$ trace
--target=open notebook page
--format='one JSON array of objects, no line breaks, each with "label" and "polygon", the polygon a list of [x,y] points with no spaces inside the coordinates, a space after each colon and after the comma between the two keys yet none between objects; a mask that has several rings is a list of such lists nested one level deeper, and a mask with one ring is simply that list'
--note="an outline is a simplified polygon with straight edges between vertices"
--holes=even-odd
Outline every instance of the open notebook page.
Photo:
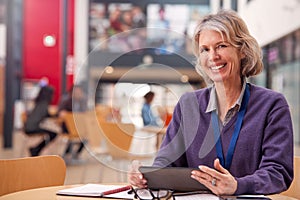
[{"label": "open notebook page", "polygon": [[[111,185],[91,184],[85,184],[85,185],[72,188],[65,189],[57,191],[57,194],[60,195],[80,196],[95,197],[101,197],[103,192],[123,187],[122,185]],[[117,198],[128,199],[133,199],[134,195],[132,194],[128,194],[128,190],[124,191],[108,195],[103,196],[106,197]]]}]

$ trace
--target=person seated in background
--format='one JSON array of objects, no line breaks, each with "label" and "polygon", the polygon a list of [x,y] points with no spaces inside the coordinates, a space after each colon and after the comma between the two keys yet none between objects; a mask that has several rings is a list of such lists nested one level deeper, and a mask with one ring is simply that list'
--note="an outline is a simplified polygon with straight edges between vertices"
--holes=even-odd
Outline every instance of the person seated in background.
[{"label": "person seated in background", "polygon": [[36,146],[29,149],[31,156],[38,156],[44,147],[56,138],[58,132],[55,126],[51,125],[46,128],[45,125],[47,118],[52,117],[49,113],[48,110],[50,104],[52,100],[54,91],[52,87],[45,85],[46,86],[42,86],[37,96],[34,101],[34,107],[32,111],[26,116],[26,120],[24,125],[24,129],[25,133],[26,134],[30,135],[43,133],[47,135],[49,139],[45,139],[40,143]]},{"label": "person seated in background", "polygon": [[[87,99],[85,94],[82,89],[82,87],[78,85],[74,85],[69,91],[66,97],[62,99],[59,105],[58,109],[58,113],[59,117],[63,118],[64,113],[67,112],[85,112],[87,109]],[[79,155],[84,147],[84,142],[82,141],[80,142],[78,147],[75,153],[73,152],[73,148],[74,144],[70,141],[69,141],[65,150],[63,157],[67,157],[70,153],[71,155],[74,160],[78,159]],[[63,122],[62,124],[62,128],[64,133],[68,133],[68,130],[65,123]]]},{"label": "person seated in background", "polygon": [[[289,106],[284,96],[280,93],[247,82],[246,78],[259,74],[263,69],[262,55],[260,47],[256,40],[250,33],[244,21],[235,11],[227,10],[222,10],[217,13],[205,16],[198,22],[193,39],[194,45],[194,52],[197,59],[196,69],[206,81],[208,87],[184,94],[175,107],[172,118],[161,146],[154,161],[153,166],[160,167],[185,167],[194,168],[189,176],[204,185],[217,195],[265,194],[266,195],[280,193],[288,189],[293,179],[293,128]],[[129,181],[132,185],[142,188],[147,188],[147,181],[138,170],[138,164],[134,164],[128,175]]]},{"label": "person seated in background", "polygon": [[144,95],[145,102],[144,103],[142,107],[141,114],[143,121],[144,126],[160,126],[159,119],[159,117],[154,115],[154,114],[151,108],[151,104],[153,101],[155,94],[154,92],[150,91]]}]

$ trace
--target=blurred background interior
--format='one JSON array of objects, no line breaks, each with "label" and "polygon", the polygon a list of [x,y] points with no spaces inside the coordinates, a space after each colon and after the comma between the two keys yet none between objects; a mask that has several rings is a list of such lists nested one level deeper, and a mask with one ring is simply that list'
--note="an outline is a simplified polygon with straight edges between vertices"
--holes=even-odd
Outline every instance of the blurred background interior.
[{"label": "blurred background interior", "polygon": [[[182,94],[206,86],[203,80],[194,69],[195,59],[192,52],[191,39],[196,22],[203,15],[216,12],[222,8],[236,10],[244,19],[263,50],[264,72],[248,81],[284,93],[291,108],[294,130],[295,154],[299,155],[300,133],[299,126],[300,118],[300,19],[300,0],[177,0],[107,0],[0,0],[0,158],[9,158],[29,156],[28,147],[42,138],[36,137],[28,137],[24,132],[24,114],[29,113],[33,106],[33,102],[41,87],[50,84],[54,89],[54,96],[49,109],[55,116],[62,99],[74,85],[80,85],[86,98],[87,112],[85,116],[75,115],[75,134],[61,134],[43,150],[41,154],[56,154],[64,156],[64,147],[74,140],[84,141],[85,149],[77,160],[66,160],[68,165],[66,183],[109,182],[126,181],[125,173],[130,160],[137,157],[150,163],[158,147],[175,105]],[[102,131],[98,127],[103,123],[133,124],[134,128],[124,127],[128,132],[132,131],[132,137],[123,139],[119,135],[115,144],[122,140],[128,140],[126,145],[120,150],[139,153],[139,155],[116,155],[112,152],[107,152],[109,144],[105,143]],[[156,92],[152,105],[153,109],[160,121],[160,126],[155,129],[144,129],[141,111],[144,101],[143,96],[150,91]],[[74,125],[67,125],[70,133]],[[58,119],[59,124],[62,120],[67,123],[67,119]],[[115,130],[112,126],[108,130]]]}]

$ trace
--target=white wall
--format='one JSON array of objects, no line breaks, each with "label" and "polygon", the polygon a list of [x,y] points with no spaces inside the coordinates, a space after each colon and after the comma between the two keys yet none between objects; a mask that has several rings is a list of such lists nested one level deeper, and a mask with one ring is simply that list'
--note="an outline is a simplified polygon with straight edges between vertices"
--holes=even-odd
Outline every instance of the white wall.
[{"label": "white wall", "polygon": [[239,0],[239,14],[246,22],[252,35],[256,38],[261,46],[263,46],[299,28],[300,28],[300,0],[253,0],[248,3],[244,0]]},{"label": "white wall", "polygon": [[0,66],[2,61],[4,61],[1,59],[4,59],[6,55],[6,26],[4,24],[0,24]]},{"label": "white wall", "polygon": [[220,5],[220,0],[210,0],[211,12],[212,13],[217,13],[218,9],[219,11]]},{"label": "white wall", "polygon": [[75,72],[75,76],[74,76],[76,84],[77,83],[79,83],[87,78],[86,76],[87,72],[88,74],[86,64],[87,64],[88,48],[88,15],[89,17],[88,4],[89,6],[88,0],[75,0],[75,14],[74,21],[75,19],[74,26],[74,58],[76,67]]}]

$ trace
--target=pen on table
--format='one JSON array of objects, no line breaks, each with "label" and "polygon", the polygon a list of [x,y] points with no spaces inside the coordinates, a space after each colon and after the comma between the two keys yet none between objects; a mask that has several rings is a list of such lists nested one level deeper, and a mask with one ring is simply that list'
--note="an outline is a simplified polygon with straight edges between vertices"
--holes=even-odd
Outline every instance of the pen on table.
[{"label": "pen on table", "polygon": [[101,196],[108,195],[121,192],[126,191],[132,189],[132,186],[131,185],[127,185],[127,186],[122,187],[106,191],[101,194],[103,195]]}]

